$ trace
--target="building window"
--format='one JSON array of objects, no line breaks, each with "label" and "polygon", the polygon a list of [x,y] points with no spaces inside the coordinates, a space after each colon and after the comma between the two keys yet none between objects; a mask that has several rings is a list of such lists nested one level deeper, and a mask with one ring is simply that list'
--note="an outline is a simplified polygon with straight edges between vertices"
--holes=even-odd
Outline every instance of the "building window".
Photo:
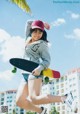
[{"label": "building window", "polygon": [[55,94],[53,91],[53,96]]},{"label": "building window", "polygon": [[57,85],[56,88],[59,89],[59,85]]},{"label": "building window", "polygon": [[75,80],[75,78],[72,79]]},{"label": "building window", "polygon": [[11,107],[13,105],[10,104],[9,106]]},{"label": "building window", "polygon": [[64,81],[64,77],[61,77],[61,82],[63,82]]},{"label": "building window", "polygon": [[20,109],[20,111],[25,111],[22,109]]},{"label": "building window", "polygon": [[54,87],[53,88],[54,90]]},{"label": "building window", "polygon": [[65,76],[65,80],[67,80],[67,76]]},{"label": "building window", "polygon": [[1,96],[2,98],[4,95],[4,93],[2,93]]},{"label": "building window", "polygon": [[10,112],[12,109],[9,109]]},{"label": "building window", "polygon": [[59,79],[56,79],[56,82],[59,82]]},{"label": "building window", "polygon": [[60,103],[57,103],[57,105],[60,105]]},{"label": "building window", "polygon": [[77,96],[74,96],[74,98],[77,98]]},{"label": "building window", "polygon": [[61,88],[65,86],[64,85],[62,82],[61,87]]},{"label": "building window", "polygon": [[1,101],[4,101],[4,98],[1,98]]},{"label": "building window", "polygon": [[58,95],[59,94],[59,90],[55,93]]},{"label": "building window", "polygon": [[65,110],[65,106],[62,106],[62,109]]},{"label": "building window", "polygon": [[65,114],[65,111],[63,111],[62,114]]},{"label": "building window", "polygon": [[69,86],[72,87],[72,85]]},{"label": "building window", "polygon": [[58,112],[60,109],[60,107],[57,107]]},{"label": "building window", "polygon": [[5,103],[1,102],[1,106],[2,105]]},{"label": "building window", "polygon": [[61,89],[61,93],[64,93],[64,89]]},{"label": "building window", "polygon": [[12,98],[12,96],[9,97]]},{"label": "building window", "polygon": [[73,79],[69,79],[70,83],[72,80]]},{"label": "building window", "polygon": [[76,92],[76,89],[73,91]]}]

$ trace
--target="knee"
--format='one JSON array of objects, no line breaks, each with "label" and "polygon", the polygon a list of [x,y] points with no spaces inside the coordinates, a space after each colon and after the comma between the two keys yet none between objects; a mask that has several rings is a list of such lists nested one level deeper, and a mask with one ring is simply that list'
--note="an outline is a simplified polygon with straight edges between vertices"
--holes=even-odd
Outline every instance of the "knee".
[{"label": "knee", "polygon": [[27,99],[22,97],[21,97],[17,99],[16,100],[16,105],[20,107],[21,108],[23,108],[26,101],[26,107],[28,110],[29,103]]},{"label": "knee", "polygon": [[16,104],[18,107],[21,101],[21,96],[16,95]]},{"label": "knee", "polygon": [[31,96],[29,97],[31,101],[33,104],[38,105],[37,98],[37,96]]},{"label": "knee", "polygon": [[21,99],[19,98],[20,99],[16,99],[16,105],[20,107]]},{"label": "knee", "polygon": [[20,98],[16,98],[16,105],[20,107],[21,107],[21,103],[23,100],[21,97]]}]

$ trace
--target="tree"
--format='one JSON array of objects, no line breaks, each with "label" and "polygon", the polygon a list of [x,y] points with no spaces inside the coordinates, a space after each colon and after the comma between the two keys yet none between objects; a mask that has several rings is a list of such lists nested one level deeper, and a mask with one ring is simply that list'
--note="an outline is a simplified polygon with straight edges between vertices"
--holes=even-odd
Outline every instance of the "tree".
[{"label": "tree", "polygon": [[13,114],[16,114],[16,112],[14,108],[13,110]]},{"label": "tree", "polygon": [[53,107],[50,112],[50,114],[61,114],[55,109],[57,108]]},{"label": "tree", "polygon": [[49,82],[49,78],[48,77],[44,77],[43,81],[45,85],[46,84]]},{"label": "tree", "polygon": [[26,114],[38,114],[35,112],[27,111]]},{"label": "tree", "polygon": [[26,13],[31,13],[31,10],[27,2],[25,1],[27,0],[7,0],[15,4],[22,9],[22,10],[28,12]]}]

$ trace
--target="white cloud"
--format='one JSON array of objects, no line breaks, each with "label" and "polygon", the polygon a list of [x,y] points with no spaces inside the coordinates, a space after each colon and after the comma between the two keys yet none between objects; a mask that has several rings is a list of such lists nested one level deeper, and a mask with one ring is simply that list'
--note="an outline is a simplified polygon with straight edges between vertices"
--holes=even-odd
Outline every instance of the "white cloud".
[{"label": "white cloud", "polygon": [[9,39],[10,39],[11,36],[4,30],[2,29],[0,29],[0,43],[2,43]]},{"label": "white cloud", "polygon": [[72,19],[79,19],[80,18],[80,14],[69,11],[67,11],[68,15],[69,13]]},{"label": "white cloud", "polygon": [[75,36],[80,39],[80,28],[77,28],[73,30]]},{"label": "white cloud", "polygon": [[0,55],[2,56],[2,60],[5,62],[9,60],[10,58],[15,57],[22,57],[24,52],[24,42],[25,40],[19,36],[10,36],[10,34],[5,31],[6,30],[0,29]]},{"label": "white cloud", "polygon": [[76,30],[75,28],[71,34],[66,34],[65,37],[69,39],[71,39],[80,40],[80,28],[76,28]]},{"label": "white cloud", "polygon": [[9,81],[13,78],[14,74],[9,70],[7,70],[3,72],[0,72],[0,79],[8,80]]},{"label": "white cloud", "polygon": [[51,23],[51,27],[55,26],[59,26],[65,23],[66,23],[65,19],[61,18],[58,18],[57,20]]},{"label": "white cloud", "polygon": [[80,14],[72,13],[71,16],[73,19],[79,19],[80,18]]}]

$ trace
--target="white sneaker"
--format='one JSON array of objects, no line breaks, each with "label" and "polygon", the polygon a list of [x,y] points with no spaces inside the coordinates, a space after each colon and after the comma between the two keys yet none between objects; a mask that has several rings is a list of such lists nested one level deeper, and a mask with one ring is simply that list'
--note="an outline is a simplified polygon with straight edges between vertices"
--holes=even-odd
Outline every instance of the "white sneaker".
[{"label": "white sneaker", "polygon": [[78,110],[77,105],[71,92],[69,92],[71,93],[64,95],[68,97],[66,98],[65,102],[68,106],[69,107],[70,107],[73,112],[77,113]]},{"label": "white sneaker", "polygon": [[47,114],[47,109],[43,107],[40,108],[42,108],[42,112],[38,114]]}]

